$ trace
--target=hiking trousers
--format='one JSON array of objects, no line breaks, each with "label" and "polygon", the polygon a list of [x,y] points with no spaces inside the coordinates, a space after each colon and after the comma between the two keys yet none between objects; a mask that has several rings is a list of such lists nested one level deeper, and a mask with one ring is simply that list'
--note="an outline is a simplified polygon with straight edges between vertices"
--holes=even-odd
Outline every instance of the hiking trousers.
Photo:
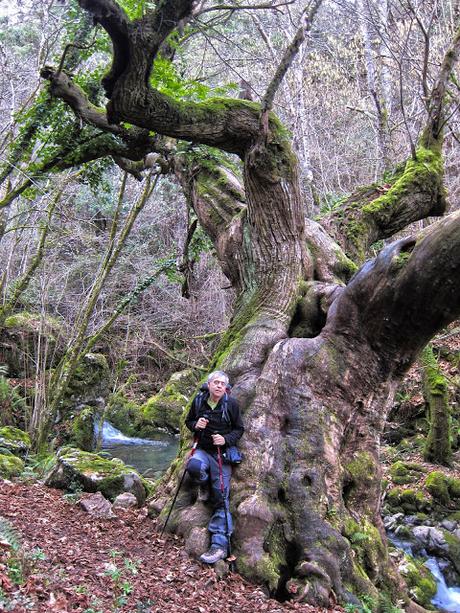
[{"label": "hiking trousers", "polygon": [[211,491],[211,502],[214,508],[213,514],[208,525],[208,529],[211,534],[211,544],[218,546],[226,551],[228,550],[227,529],[225,514],[227,513],[229,537],[231,536],[233,529],[232,519],[229,508],[230,481],[232,472],[232,466],[227,464],[222,464],[222,468],[224,488],[224,497],[222,496],[219,472],[219,466],[217,457],[217,453],[208,453],[202,449],[198,448],[188,462],[187,467],[187,471],[192,478],[201,485],[209,484]]}]

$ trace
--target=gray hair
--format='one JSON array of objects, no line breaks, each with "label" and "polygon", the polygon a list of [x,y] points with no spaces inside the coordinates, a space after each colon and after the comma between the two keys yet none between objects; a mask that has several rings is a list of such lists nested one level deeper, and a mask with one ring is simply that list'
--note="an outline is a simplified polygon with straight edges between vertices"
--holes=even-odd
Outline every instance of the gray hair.
[{"label": "gray hair", "polygon": [[222,377],[225,381],[225,382],[227,386],[229,382],[229,378],[228,376],[225,372],[217,370],[218,371],[214,371],[208,375],[207,381],[208,383],[212,381],[214,379],[218,377]]}]

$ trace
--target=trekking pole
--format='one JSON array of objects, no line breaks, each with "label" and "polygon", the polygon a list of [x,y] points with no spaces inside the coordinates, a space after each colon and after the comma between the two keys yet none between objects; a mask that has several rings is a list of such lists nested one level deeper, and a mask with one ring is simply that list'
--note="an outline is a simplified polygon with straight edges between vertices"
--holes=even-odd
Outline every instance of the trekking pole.
[{"label": "trekking pole", "polygon": [[230,570],[233,571],[234,569],[234,562],[236,558],[232,554],[231,549],[230,534],[228,516],[228,507],[225,494],[225,489],[223,476],[222,457],[220,446],[217,446],[218,460],[219,473],[220,487],[223,500],[224,507],[226,528],[227,546],[227,554],[228,552],[227,560],[230,566]]},{"label": "trekking pole", "polygon": [[[185,468],[181,478],[174,497],[167,517],[160,534],[160,536],[163,536],[165,530],[170,517],[178,495],[180,490],[187,471],[186,467]],[[197,448],[198,442],[198,437],[195,437],[194,443],[187,459],[186,465],[187,465],[188,461],[194,454]]]}]

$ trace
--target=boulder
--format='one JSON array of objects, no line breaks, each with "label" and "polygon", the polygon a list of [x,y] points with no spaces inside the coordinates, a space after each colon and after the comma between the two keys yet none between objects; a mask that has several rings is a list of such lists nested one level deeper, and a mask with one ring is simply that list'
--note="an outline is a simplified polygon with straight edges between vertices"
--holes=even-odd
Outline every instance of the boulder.
[{"label": "boulder", "polygon": [[0,454],[0,477],[8,479],[18,476],[21,474],[24,468],[24,462],[20,458],[13,455],[8,455]]},{"label": "boulder", "polygon": [[111,377],[109,367],[106,359],[104,355],[96,353],[87,353],[79,363],[68,387],[63,403],[64,411],[76,408],[80,411],[84,406],[101,407],[105,406],[105,400],[108,396],[110,392],[111,382]]},{"label": "boulder", "polygon": [[412,532],[415,537],[429,553],[444,555],[448,548],[447,542],[444,537],[443,531],[435,527],[423,526],[415,526]]},{"label": "boulder", "polygon": [[[163,389],[157,394],[148,400],[141,408],[145,420],[150,423],[153,428],[163,428],[176,434],[180,428],[180,419],[185,408],[196,389],[197,381],[197,372],[191,369],[187,369],[173,374]],[[141,431],[144,436],[149,436],[149,432],[145,428]]]},{"label": "boulder", "polygon": [[124,492],[131,492],[136,498],[138,506],[142,506],[145,501],[147,493],[139,474],[118,459],[109,460],[97,454],[85,452],[75,448],[66,447],[60,450],[57,457],[57,464],[46,477],[45,484],[51,487],[73,491],[80,489],[89,492],[100,492],[107,498],[112,501],[120,494]]},{"label": "boulder", "polygon": [[137,507],[138,503],[136,498],[133,494],[128,492],[124,492],[116,497],[113,503],[113,509],[121,509],[125,510]]},{"label": "boulder", "polygon": [[17,428],[10,426],[7,426],[0,428],[0,449],[9,451],[15,455],[23,456],[30,450],[31,444],[29,435],[25,432]]},{"label": "boulder", "polygon": [[148,425],[148,423],[144,424],[144,417],[140,406],[119,392],[110,394],[108,399],[105,420],[109,422],[124,434],[131,437],[138,437],[144,425]]},{"label": "boulder", "polygon": [[93,516],[98,517],[106,518],[108,519],[116,517],[112,510],[112,504],[103,496],[101,492],[97,492],[95,493],[89,493],[82,495],[79,501],[81,508]]},{"label": "boulder", "polygon": [[424,526],[418,526],[413,528],[413,534],[426,551],[430,554],[441,557],[449,561],[452,565],[456,573],[460,578],[460,539],[453,534],[446,530],[439,528]]}]

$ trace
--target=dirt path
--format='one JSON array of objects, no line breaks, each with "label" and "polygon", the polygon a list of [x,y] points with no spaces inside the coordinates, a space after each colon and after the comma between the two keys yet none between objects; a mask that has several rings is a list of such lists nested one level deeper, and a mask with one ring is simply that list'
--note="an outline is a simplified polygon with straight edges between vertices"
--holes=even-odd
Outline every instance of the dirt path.
[{"label": "dirt path", "polygon": [[7,541],[21,543],[18,552],[0,539],[0,611],[49,613],[66,613],[70,612],[95,613],[127,612],[134,613],[256,613],[266,611],[273,613],[296,611],[307,613],[325,611],[305,605],[282,603],[266,598],[261,589],[248,583],[235,573],[219,581],[213,569],[190,559],[185,552],[179,539],[171,536],[160,538],[155,521],[147,517],[144,509],[126,512],[118,511],[115,519],[95,519],[63,497],[62,492],[48,488],[38,483],[12,483],[0,481],[0,533],[12,525]]}]

